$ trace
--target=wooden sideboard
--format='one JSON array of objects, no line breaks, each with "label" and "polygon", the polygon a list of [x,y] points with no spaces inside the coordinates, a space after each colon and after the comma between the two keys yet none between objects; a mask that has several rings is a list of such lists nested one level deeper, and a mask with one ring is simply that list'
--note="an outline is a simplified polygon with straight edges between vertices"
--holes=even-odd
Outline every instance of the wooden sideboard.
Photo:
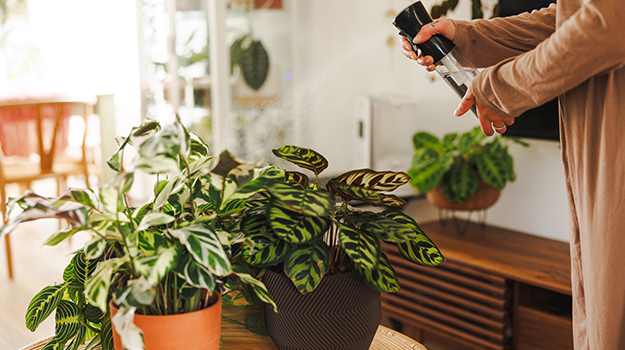
[{"label": "wooden sideboard", "polygon": [[395,267],[402,289],[394,293],[383,293],[382,309],[386,316],[400,323],[402,332],[425,345],[434,344],[444,349],[480,350],[573,349],[571,311],[572,306],[570,272],[569,243],[562,242],[501,228],[470,223],[465,233],[459,236],[452,221],[436,221],[419,225],[441,250],[447,261],[440,266],[433,268],[421,267],[402,260],[394,245],[384,245],[384,251]]}]

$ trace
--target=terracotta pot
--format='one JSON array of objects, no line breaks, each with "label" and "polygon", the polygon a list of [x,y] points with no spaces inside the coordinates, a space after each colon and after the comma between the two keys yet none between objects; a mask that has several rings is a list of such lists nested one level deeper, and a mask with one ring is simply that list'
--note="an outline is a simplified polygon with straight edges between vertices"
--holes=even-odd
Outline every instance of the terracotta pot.
[{"label": "terracotta pot", "polygon": [[[206,350],[218,350],[220,346],[221,314],[222,306],[220,294],[216,294],[218,299],[208,308],[189,313],[163,316],[141,315],[135,315],[134,322],[143,332],[146,350],[178,350],[183,349]],[[121,338],[113,326],[114,345],[116,350],[124,350],[121,343]],[[118,309],[111,303],[111,318],[117,313]]]},{"label": "terracotta pot", "polygon": [[266,329],[279,350],[301,350],[305,349],[316,350],[368,350],[381,320],[381,305],[380,292],[371,288],[357,275],[353,272],[324,276],[320,284],[313,292],[302,294],[295,288],[291,280],[284,273],[267,270],[262,280],[278,306],[278,313],[274,313],[272,307],[266,303],[264,308]]},{"label": "terracotta pot", "polygon": [[433,190],[427,193],[426,197],[429,202],[436,207],[442,209],[469,211],[485,210],[489,208],[497,202],[501,194],[501,190],[490,185],[484,183],[480,181],[480,185],[476,191],[464,200],[461,202],[456,202],[447,197],[442,191],[440,184]]}]

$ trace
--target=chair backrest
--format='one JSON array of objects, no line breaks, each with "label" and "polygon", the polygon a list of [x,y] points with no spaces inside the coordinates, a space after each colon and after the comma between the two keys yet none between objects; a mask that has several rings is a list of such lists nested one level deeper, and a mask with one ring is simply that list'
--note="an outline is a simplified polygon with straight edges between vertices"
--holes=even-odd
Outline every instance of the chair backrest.
[{"label": "chair backrest", "polygon": [[[81,115],[85,122],[85,129],[88,115],[92,113],[95,99],[91,98],[76,99],[62,98],[30,99],[0,101],[0,148],[4,157],[27,157],[34,154],[38,155],[42,175],[51,173],[55,155],[63,152],[68,146],[69,123],[71,115]],[[84,133],[82,142],[84,146],[84,137]]]}]

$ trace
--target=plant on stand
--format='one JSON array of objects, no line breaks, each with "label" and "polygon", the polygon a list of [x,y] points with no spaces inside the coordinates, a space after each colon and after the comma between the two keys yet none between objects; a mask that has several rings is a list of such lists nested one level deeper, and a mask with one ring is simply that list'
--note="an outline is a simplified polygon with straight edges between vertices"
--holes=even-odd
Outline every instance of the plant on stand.
[{"label": "plant on stand", "polygon": [[[327,190],[319,187],[319,175],[329,164],[324,157],[313,150],[291,146],[284,146],[273,151],[275,155],[314,173],[314,183],[304,173],[287,171],[285,181],[273,181],[266,184],[267,196],[245,212],[239,227],[248,239],[242,244],[239,259],[233,263],[266,269],[263,280],[279,308],[279,313],[273,312],[271,307],[265,307],[265,324],[269,333],[279,349],[293,349],[313,345],[317,348],[330,349],[341,348],[368,349],[378,327],[381,315],[380,292],[393,292],[400,288],[395,272],[382,248],[381,241],[396,245],[402,257],[419,265],[436,266],[444,261],[442,254],[411,217],[397,210],[377,212],[351,206],[349,202],[353,200],[376,206],[404,207],[405,201],[395,195],[386,193],[408,182],[408,175],[400,172],[379,172],[368,169],[350,171],[328,181]],[[336,196],[342,199],[336,204]]]},{"label": "plant on stand", "polygon": [[[246,284],[259,300],[275,305],[263,284],[248,274],[232,270],[229,245],[236,242],[236,215],[246,208],[247,199],[255,194],[268,180],[284,178],[284,172],[272,167],[259,168],[254,164],[239,162],[226,151],[218,157],[211,157],[203,141],[186,130],[177,117],[174,122],[162,128],[158,122],[148,121],[120,140],[120,148],[107,162],[117,173],[114,179],[96,192],[90,189],[72,189],[59,198],[46,198],[30,192],[10,201],[11,208],[18,206],[24,210],[0,230],[2,234],[8,233],[22,222],[44,218],[66,218],[70,226],[50,236],[44,244],[53,247],[80,232],[88,232],[93,238],[76,252],[63,274],[63,282],[43,288],[32,300],[27,310],[26,326],[33,331],[56,310],[56,333],[43,349],[73,349],[88,341],[93,345],[100,343],[104,350],[139,349],[173,348],[218,349],[221,314],[221,293],[224,284],[238,282]],[[136,206],[131,205],[128,194],[139,171],[155,175],[154,196],[146,203]],[[124,148],[133,145],[138,154],[127,168],[123,166]],[[156,321],[162,328],[152,335],[147,329],[147,322]],[[196,315],[195,321],[180,321],[182,315]],[[173,322],[164,327],[165,315],[175,315]],[[208,324],[199,324],[200,331],[193,331],[198,320],[207,320]],[[198,336],[200,344],[188,343]],[[202,313],[211,309],[209,317]]]}]

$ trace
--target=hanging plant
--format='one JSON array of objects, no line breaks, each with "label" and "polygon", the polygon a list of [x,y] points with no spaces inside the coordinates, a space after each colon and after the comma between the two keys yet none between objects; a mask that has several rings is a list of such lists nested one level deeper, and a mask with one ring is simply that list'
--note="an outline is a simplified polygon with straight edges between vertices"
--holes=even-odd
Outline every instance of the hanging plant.
[{"label": "hanging plant", "polygon": [[230,47],[231,61],[231,75],[236,65],[240,67],[244,80],[249,87],[256,91],[260,89],[266,81],[269,71],[270,63],[268,54],[260,40],[253,40],[250,33],[236,40]]}]

